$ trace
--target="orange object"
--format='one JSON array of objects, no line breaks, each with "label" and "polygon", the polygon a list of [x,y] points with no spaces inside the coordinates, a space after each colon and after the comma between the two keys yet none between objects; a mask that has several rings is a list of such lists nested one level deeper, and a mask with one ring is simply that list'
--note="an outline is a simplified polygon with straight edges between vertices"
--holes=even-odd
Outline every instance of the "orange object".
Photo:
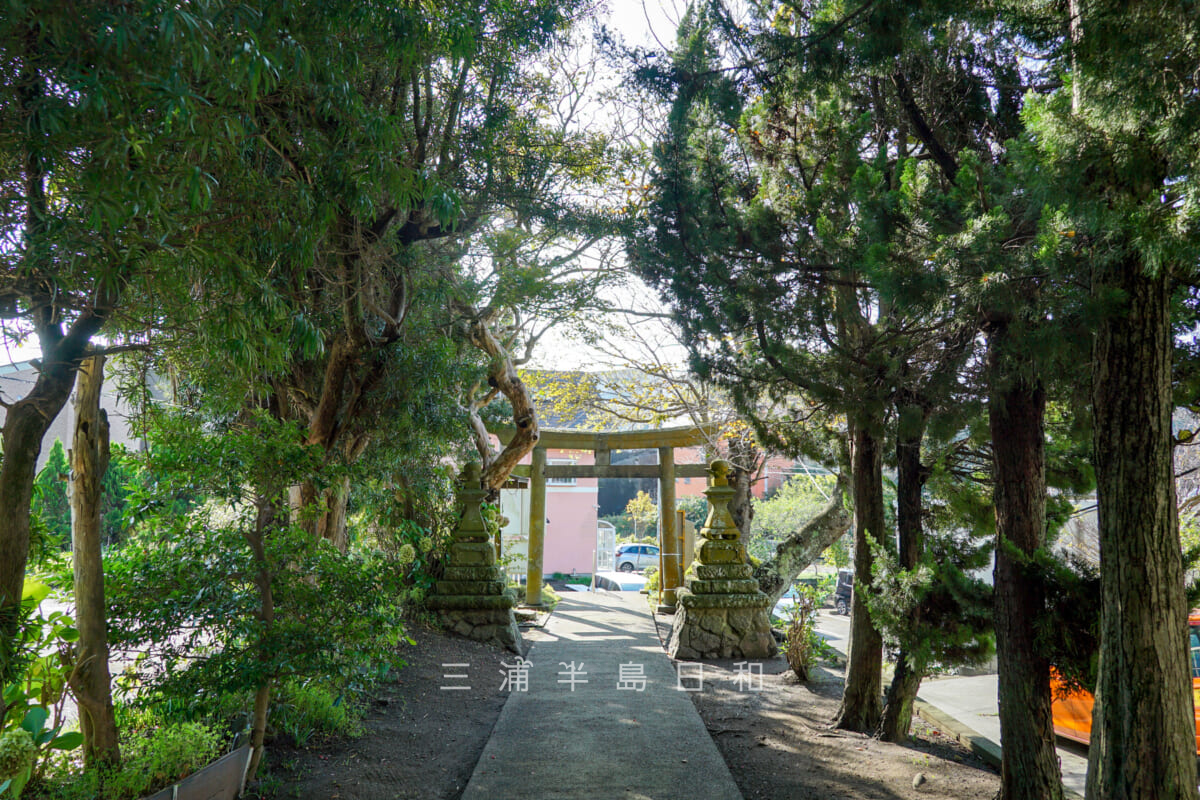
[{"label": "orange object", "polygon": [[[1062,684],[1056,674],[1051,675],[1053,728],[1057,735],[1086,745],[1090,740],[1090,732],[1094,699],[1093,695],[1085,690],[1064,693]],[[1200,612],[1189,615],[1189,647],[1193,694],[1193,707],[1196,724],[1196,740],[1197,754],[1200,755]]]}]

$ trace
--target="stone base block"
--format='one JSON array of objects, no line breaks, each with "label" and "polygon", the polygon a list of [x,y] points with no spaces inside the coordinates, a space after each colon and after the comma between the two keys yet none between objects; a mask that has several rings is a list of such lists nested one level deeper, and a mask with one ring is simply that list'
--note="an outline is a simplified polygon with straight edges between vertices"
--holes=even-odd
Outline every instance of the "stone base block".
[{"label": "stone base block", "polygon": [[498,566],[492,565],[460,566],[449,566],[445,567],[444,579],[452,581],[483,581],[504,580],[504,574]]},{"label": "stone base block", "polygon": [[498,595],[504,593],[507,584],[500,580],[444,580],[435,582],[435,592],[440,595]]},{"label": "stone base block", "polygon": [[700,546],[698,554],[699,560],[702,564],[711,565],[725,565],[746,564],[747,560],[745,547],[738,539],[728,540],[721,539],[715,540],[706,539]]},{"label": "stone base block", "polygon": [[727,580],[748,579],[753,577],[753,567],[747,563],[714,565],[708,564],[696,563],[694,567],[696,578],[703,580]]},{"label": "stone base block", "polygon": [[758,582],[752,578],[746,579],[721,579],[713,580],[693,579],[686,583],[691,592],[698,594],[748,594],[757,592],[759,588]]},{"label": "stone base block", "polygon": [[496,563],[495,546],[490,542],[479,542],[458,540],[452,542],[449,547],[448,561],[455,566],[491,566]]},{"label": "stone base block", "polygon": [[771,633],[767,607],[699,607],[682,602],[687,598],[696,596],[682,593],[668,643],[668,654],[673,658],[685,660],[728,658],[760,659],[774,656],[777,652],[777,646]]},{"label": "stone base block", "polygon": [[435,612],[436,617],[445,629],[469,639],[498,645],[519,654],[523,654],[524,646],[512,609],[502,609],[473,610],[454,608],[443,608]]},{"label": "stone base block", "polygon": [[490,610],[509,611],[516,605],[516,601],[512,593],[506,592],[496,595],[477,595],[473,594],[453,595],[432,594],[426,598],[426,606],[432,610]]}]

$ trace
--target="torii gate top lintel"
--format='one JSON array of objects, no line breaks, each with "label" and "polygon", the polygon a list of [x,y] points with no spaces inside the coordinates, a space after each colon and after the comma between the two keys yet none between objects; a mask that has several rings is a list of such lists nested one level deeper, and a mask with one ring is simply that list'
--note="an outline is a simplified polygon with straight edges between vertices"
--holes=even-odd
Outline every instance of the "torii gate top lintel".
[{"label": "torii gate top lintel", "polygon": [[[701,425],[639,430],[599,432],[573,429],[541,428],[536,447],[544,448],[601,451],[688,447],[700,446],[712,440],[716,431],[716,425]],[[504,426],[492,431],[504,445],[512,438],[516,431],[514,427]]]}]

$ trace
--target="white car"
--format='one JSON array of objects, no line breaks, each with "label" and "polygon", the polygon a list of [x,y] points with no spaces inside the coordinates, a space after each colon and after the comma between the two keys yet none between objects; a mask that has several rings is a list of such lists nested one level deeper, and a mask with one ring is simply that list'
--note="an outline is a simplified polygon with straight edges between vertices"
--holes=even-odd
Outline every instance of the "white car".
[{"label": "white car", "polygon": [[643,589],[646,581],[644,577],[621,572],[598,572],[593,579],[593,584],[596,590],[631,592],[637,592]]},{"label": "white car", "polygon": [[618,547],[615,557],[615,566],[617,570],[624,572],[630,572],[652,566],[657,567],[659,562],[659,547],[654,545],[634,544],[626,544]]}]

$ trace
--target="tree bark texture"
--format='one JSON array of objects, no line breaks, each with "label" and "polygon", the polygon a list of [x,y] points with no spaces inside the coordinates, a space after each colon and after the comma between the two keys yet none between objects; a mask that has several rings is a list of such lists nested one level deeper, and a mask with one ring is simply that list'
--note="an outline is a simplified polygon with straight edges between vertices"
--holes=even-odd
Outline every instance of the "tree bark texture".
[{"label": "tree bark texture", "polygon": [[[917,406],[903,406],[898,410],[897,457],[897,511],[898,559],[900,567],[907,571],[915,569],[921,561],[924,545],[922,522],[922,491],[925,479],[921,461],[921,447],[928,415],[924,408]],[[883,741],[900,742],[907,740],[911,724],[913,707],[926,665],[913,662],[914,655],[902,647],[899,654],[893,679],[886,695],[879,736]],[[913,609],[914,621],[919,624],[921,608]]]},{"label": "tree bark texture", "polygon": [[996,560],[994,572],[994,618],[999,678],[999,715],[1003,745],[1000,800],[1061,799],[1063,794],[1051,720],[1050,662],[1038,652],[1035,642],[1036,623],[1045,612],[1044,589],[1039,578],[1025,564],[1025,558],[1043,546],[1045,538],[1045,468],[1044,427],[1045,393],[1040,383],[1030,378],[1028,362],[1007,352],[1009,341],[1003,329],[991,333],[989,344],[990,393],[989,398],[989,420],[994,458],[994,500],[997,534]]},{"label": "tree bark texture", "polygon": [[99,406],[105,357],[99,354],[85,360],[79,369],[75,399],[75,424],[71,454],[71,491],[72,549],[77,626],[79,637],[76,648],[76,668],[71,684],[80,708],[80,727],[84,737],[84,758],[90,766],[116,764],[121,759],[112,697],[101,544],[101,493],[103,477],[109,463],[109,427],[106,412]]},{"label": "tree bark texture", "polygon": [[731,487],[735,490],[728,507],[731,516],[745,541],[749,537],[754,511],[752,503],[752,484],[755,476],[747,470],[735,467],[729,478]]},{"label": "tree bark texture", "polygon": [[318,534],[332,543],[340,552],[345,553],[348,547],[347,509],[350,495],[351,483],[349,476],[342,476],[328,489],[324,492],[325,500],[325,508],[318,521]]},{"label": "tree bark texture", "polygon": [[772,598],[772,605],[778,601],[804,569],[811,565],[820,554],[845,534],[851,524],[851,517],[845,503],[845,497],[848,481],[839,473],[837,481],[829,500],[815,516],[804,523],[799,529],[777,545],[773,557],[763,561],[756,567],[754,575],[759,584],[759,589]]},{"label": "tree bark texture", "polygon": [[516,432],[499,455],[493,458],[486,437],[486,432],[478,418],[477,409],[472,408],[473,424],[477,446],[484,460],[482,480],[483,488],[499,490],[507,480],[512,471],[524,456],[532,451],[540,436],[540,431],[536,411],[528,388],[520,378],[509,352],[491,330],[486,319],[478,318],[470,325],[469,337],[472,343],[486,354],[489,360],[488,383],[508,399],[512,407],[513,421]]},{"label": "tree bark texture", "polygon": [[11,680],[10,669],[29,548],[31,498],[43,436],[69,399],[79,359],[63,361],[64,356],[46,358],[33,389],[8,409],[2,433],[2,450],[4,457],[0,461],[0,549],[0,683]]},{"label": "tree bark texture", "polygon": [[1170,281],[1168,275],[1147,276],[1137,258],[1130,258],[1100,276],[1098,291],[1118,293],[1123,300],[1099,325],[1095,341],[1094,440],[1098,488],[1099,540],[1103,599],[1097,703],[1093,713],[1087,797],[1138,800],[1197,797],[1194,717],[1188,656],[1188,612],[1177,523],[1173,469],[1170,300]]},{"label": "tree bark texture", "polygon": [[[254,528],[246,532],[245,537],[252,553],[256,568],[254,581],[259,594],[260,606],[258,616],[261,623],[261,635],[266,641],[272,632],[275,619],[274,599],[270,565],[266,553],[265,541],[270,530],[275,524],[277,513],[275,506],[269,499],[259,496],[256,501],[257,512]],[[253,778],[263,756],[265,736],[273,679],[269,665],[272,657],[266,650],[267,642],[260,640],[257,644],[263,664],[263,676],[256,690],[251,722],[251,741],[252,753],[247,772],[247,780]]]},{"label": "tree bark texture", "polygon": [[873,734],[879,723],[881,714],[882,638],[870,617],[866,599],[872,584],[872,555],[869,542],[883,543],[885,525],[882,472],[882,452],[878,438],[865,426],[855,425],[851,431],[852,445],[853,493],[855,509],[855,581],[852,603],[851,634],[843,699],[834,723],[835,727]]}]

